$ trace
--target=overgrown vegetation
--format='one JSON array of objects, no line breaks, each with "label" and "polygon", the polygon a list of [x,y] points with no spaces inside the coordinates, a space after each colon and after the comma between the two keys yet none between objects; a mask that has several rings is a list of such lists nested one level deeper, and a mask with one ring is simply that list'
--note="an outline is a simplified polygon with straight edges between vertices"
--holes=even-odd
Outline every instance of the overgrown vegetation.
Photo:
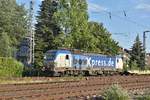
[{"label": "overgrown vegetation", "polygon": [[[150,94],[149,96],[150,92],[149,90],[143,91],[139,91],[139,94],[135,95],[137,96],[133,95],[135,94],[129,96],[129,93],[124,89],[118,85],[117,86],[116,84],[111,86],[107,89],[106,89],[102,95],[102,99],[103,98],[102,100],[129,100],[132,98],[135,98],[137,100],[150,100]],[[140,92],[144,92],[143,93],[141,96]],[[130,93],[132,94],[132,92]]]},{"label": "overgrown vegetation", "polygon": [[143,96],[138,97],[137,100],[150,100],[150,89],[146,89],[143,93]]},{"label": "overgrown vegetation", "polygon": [[102,96],[103,96],[104,100],[129,100],[129,96],[126,90],[125,90],[119,86],[117,85],[113,85],[106,90],[104,92]]},{"label": "overgrown vegetation", "polygon": [[16,0],[0,0],[0,77],[18,77],[22,75],[23,67],[23,65],[17,61],[15,60],[16,54],[16,53],[19,47],[18,46],[23,38],[24,38],[27,33],[27,23],[28,19],[27,16],[27,12],[23,5],[18,5],[16,2]]},{"label": "overgrown vegetation", "polygon": [[149,96],[145,96],[137,98],[137,100],[150,100],[150,96],[148,95]]},{"label": "overgrown vegetation", "polygon": [[23,68],[23,64],[19,62],[12,58],[8,58],[0,57],[0,77],[18,77],[22,76]]}]

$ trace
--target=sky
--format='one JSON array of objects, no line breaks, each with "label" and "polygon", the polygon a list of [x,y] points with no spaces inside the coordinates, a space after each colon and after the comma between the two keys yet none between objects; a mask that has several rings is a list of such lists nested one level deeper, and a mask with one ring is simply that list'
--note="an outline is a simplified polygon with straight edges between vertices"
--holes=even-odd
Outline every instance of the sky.
[{"label": "sky", "polygon": [[[138,33],[142,42],[143,40],[143,32],[148,30],[150,31],[150,0],[87,0],[88,5],[89,21],[95,21],[101,23],[103,23],[104,27],[111,33],[112,33],[112,38],[118,42],[120,46],[127,49],[131,49],[132,46],[137,35]],[[150,52],[150,32],[148,32],[146,34],[146,51],[149,52]],[[42,0],[35,0],[35,15],[37,15],[37,11],[39,11],[39,5],[40,5]],[[29,1],[31,0],[18,0],[16,1],[20,4],[25,4],[28,9]]]}]

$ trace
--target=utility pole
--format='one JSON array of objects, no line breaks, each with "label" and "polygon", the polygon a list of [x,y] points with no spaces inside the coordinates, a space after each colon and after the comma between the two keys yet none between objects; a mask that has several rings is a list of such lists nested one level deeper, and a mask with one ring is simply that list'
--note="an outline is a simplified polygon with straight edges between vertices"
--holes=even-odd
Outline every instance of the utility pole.
[{"label": "utility pole", "polygon": [[34,25],[33,21],[34,15],[33,17],[34,13],[34,0],[31,0],[30,3],[29,16],[29,24],[28,28],[29,30],[28,34],[29,36],[30,44],[29,49],[30,47],[29,53],[30,51],[29,58],[29,62],[28,62],[31,66],[34,62],[34,47],[35,43],[34,40],[34,36],[33,23]]},{"label": "utility pole", "polygon": [[144,31],[143,34],[143,43],[144,55],[144,62],[145,60],[144,67],[146,64],[146,33],[149,32],[150,32],[150,31],[146,30],[148,31]]}]

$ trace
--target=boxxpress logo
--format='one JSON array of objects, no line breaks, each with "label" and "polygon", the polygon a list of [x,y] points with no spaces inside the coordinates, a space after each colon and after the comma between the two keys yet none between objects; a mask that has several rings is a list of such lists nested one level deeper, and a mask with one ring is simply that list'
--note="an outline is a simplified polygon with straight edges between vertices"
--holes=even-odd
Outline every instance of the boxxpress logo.
[{"label": "boxxpress logo", "polygon": [[94,66],[98,67],[96,66],[103,66],[106,67],[104,66],[113,67],[115,63],[112,59],[113,58],[100,59],[98,60],[90,58],[92,57],[87,57],[87,65],[90,66],[94,67]]}]

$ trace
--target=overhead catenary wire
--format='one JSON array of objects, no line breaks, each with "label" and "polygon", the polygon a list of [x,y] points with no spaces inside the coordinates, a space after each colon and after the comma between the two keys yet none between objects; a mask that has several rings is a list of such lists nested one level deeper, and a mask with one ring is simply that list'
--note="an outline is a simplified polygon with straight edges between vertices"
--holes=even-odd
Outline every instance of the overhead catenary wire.
[{"label": "overhead catenary wire", "polygon": [[[99,13],[103,12],[107,14],[108,15],[110,20],[114,18],[112,17],[116,17],[122,20],[136,25],[143,28],[150,28],[150,26],[144,25],[136,21],[132,20],[129,16],[129,14],[128,16],[125,10],[122,10],[123,16],[125,17],[119,16],[119,15],[114,13],[110,11],[102,10],[104,11],[98,12],[93,12],[95,13]],[[121,12],[120,10],[119,12]]]},{"label": "overhead catenary wire", "polygon": [[[115,17],[116,17],[124,21],[134,24],[139,27],[141,27],[145,29],[149,29],[150,27],[146,25],[144,25],[136,21],[132,20],[129,16],[129,14],[128,16],[125,10],[122,10],[122,15],[124,16],[121,16],[117,14],[116,14],[113,12],[108,11],[104,10],[105,11],[101,11],[107,14],[110,20],[112,20],[114,16]],[[122,35],[125,33],[128,33],[126,32],[120,32],[121,36]],[[117,32],[113,33],[115,35],[119,35],[119,33],[115,33]],[[129,36],[130,35],[126,35],[128,38]],[[97,13],[101,13],[99,12],[94,12]],[[121,11],[118,12],[121,13]],[[124,35],[124,36],[125,36],[125,35]]]}]

